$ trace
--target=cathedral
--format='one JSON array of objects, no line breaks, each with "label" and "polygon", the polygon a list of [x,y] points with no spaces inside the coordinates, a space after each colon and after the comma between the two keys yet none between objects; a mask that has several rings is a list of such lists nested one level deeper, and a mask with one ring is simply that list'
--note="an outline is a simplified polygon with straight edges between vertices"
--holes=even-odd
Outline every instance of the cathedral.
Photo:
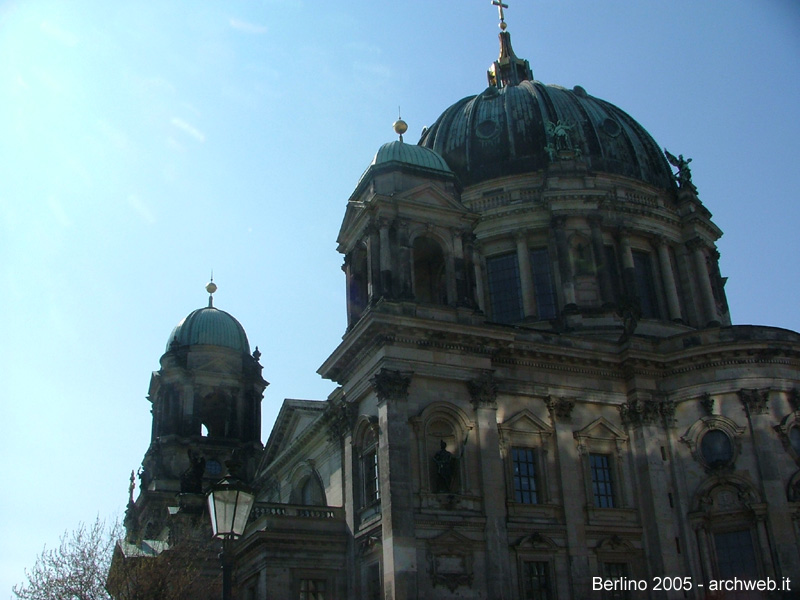
[{"label": "cathedral", "polygon": [[501,13],[500,54],[488,70],[488,87],[447,107],[415,144],[404,140],[407,124],[395,122],[396,139],[380,147],[345,203],[337,243],[343,259],[348,330],[317,372],[338,386],[326,400],[285,400],[267,441],[262,444],[260,404],[268,382],[241,323],[213,304],[213,281],[207,306],[190,312],[168,336],[159,369],[151,378],[152,437],[141,467],[139,497],[131,496],[112,571],[129,560],[158,560],[185,538],[208,546],[208,573],[219,569],[205,499],[207,488],[233,470],[257,492],[245,533],[232,548],[233,589],[240,600],[461,599],[707,598],[715,582],[758,582],[764,589],[718,588],[744,598],[787,595],[787,580],[800,584],[800,334],[783,329],[731,323],[715,242],[722,236],[692,181],[690,159],[663,150],[643,127],[623,110],[576,87],[568,89],[535,81],[529,62],[516,56]]}]

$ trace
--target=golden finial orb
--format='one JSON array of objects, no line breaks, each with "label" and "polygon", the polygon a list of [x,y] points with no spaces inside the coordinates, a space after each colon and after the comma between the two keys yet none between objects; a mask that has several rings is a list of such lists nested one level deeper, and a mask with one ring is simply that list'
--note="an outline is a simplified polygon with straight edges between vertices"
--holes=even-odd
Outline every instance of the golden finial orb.
[{"label": "golden finial orb", "polygon": [[205,288],[208,293],[211,294],[215,293],[218,289],[216,284],[212,280],[207,284]]},{"label": "golden finial orb", "polygon": [[401,136],[408,130],[408,126],[406,122],[400,118],[393,123],[393,128],[396,133]]}]

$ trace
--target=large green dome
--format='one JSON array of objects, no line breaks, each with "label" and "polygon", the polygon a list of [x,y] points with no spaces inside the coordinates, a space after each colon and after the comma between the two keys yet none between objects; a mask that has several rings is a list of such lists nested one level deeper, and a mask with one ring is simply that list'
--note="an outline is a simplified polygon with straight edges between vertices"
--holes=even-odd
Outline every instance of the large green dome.
[{"label": "large green dome", "polygon": [[572,90],[535,81],[524,81],[517,85],[501,88],[489,87],[481,94],[463,99],[448,108],[431,127],[424,132],[419,144],[442,155],[463,185],[470,185],[498,177],[540,171],[553,161],[552,153],[558,148],[552,126],[565,125],[570,147],[591,171],[606,172],[633,178],[664,189],[672,189],[674,185],[671,169],[658,145],[645,129],[626,113],[612,104],[589,95],[580,86]]},{"label": "large green dome", "polygon": [[228,313],[211,306],[195,310],[176,325],[169,337],[166,348],[168,352],[175,342],[180,346],[209,345],[230,348],[248,354],[250,353],[248,340],[243,327],[235,318]]},{"label": "large green dome", "polygon": [[419,145],[431,149],[444,158],[464,187],[499,177],[544,171],[551,163],[567,158],[581,161],[590,171],[611,173],[639,180],[663,189],[672,190],[676,188],[672,171],[658,144],[638,122],[613,104],[591,96],[580,86],[570,89],[535,81],[527,60],[516,58],[507,32],[500,33],[501,53],[489,73],[489,86],[480,94],[464,98],[446,109],[433,125],[423,132]]}]

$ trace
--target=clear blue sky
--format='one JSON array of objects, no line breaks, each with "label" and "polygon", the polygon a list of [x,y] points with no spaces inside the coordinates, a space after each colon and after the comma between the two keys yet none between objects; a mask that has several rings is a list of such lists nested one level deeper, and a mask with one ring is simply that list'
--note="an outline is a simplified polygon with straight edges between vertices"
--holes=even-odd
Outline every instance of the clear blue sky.
[{"label": "clear blue sky", "polygon": [[[411,141],[451,103],[485,89],[485,70],[497,54],[497,13],[488,0],[316,2],[311,0],[127,2],[25,0],[0,3],[0,306],[2,313],[0,448],[6,462],[0,482],[0,597],[7,597],[44,544],[53,545],[64,530],[98,515],[113,519],[124,511],[130,470],[137,469],[150,440],[147,386],[174,324],[207,301],[203,287],[212,269],[219,287],[215,304],[238,318],[261,351],[266,380],[263,439],[285,397],[324,399],[334,386],[315,373],[345,331],[344,279],[334,244],[348,196],[380,144],[395,139],[390,127],[401,105]],[[794,0],[562,1],[511,0],[507,20],[517,54],[530,60],[536,79],[569,87],[577,85],[631,113],[664,147],[690,157],[700,196],[725,234],[719,244],[733,321],[800,329],[797,307],[800,203],[797,190],[800,80],[800,5]]]}]

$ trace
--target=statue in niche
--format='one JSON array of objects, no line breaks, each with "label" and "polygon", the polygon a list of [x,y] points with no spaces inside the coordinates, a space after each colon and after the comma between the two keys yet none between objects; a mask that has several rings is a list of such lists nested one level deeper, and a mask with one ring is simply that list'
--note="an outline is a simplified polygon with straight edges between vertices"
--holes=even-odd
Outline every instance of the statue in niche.
[{"label": "statue in niche", "polygon": [[190,466],[181,474],[180,481],[181,493],[192,493],[199,494],[203,492],[202,485],[202,480],[205,469],[206,459],[201,455],[196,453],[190,448],[188,452]]},{"label": "statue in niche", "polygon": [[450,452],[446,448],[446,443],[443,439],[440,443],[440,450],[434,455],[433,460],[436,465],[437,473],[435,491],[437,493],[449,493],[451,490],[455,468],[455,464],[456,460]]}]

